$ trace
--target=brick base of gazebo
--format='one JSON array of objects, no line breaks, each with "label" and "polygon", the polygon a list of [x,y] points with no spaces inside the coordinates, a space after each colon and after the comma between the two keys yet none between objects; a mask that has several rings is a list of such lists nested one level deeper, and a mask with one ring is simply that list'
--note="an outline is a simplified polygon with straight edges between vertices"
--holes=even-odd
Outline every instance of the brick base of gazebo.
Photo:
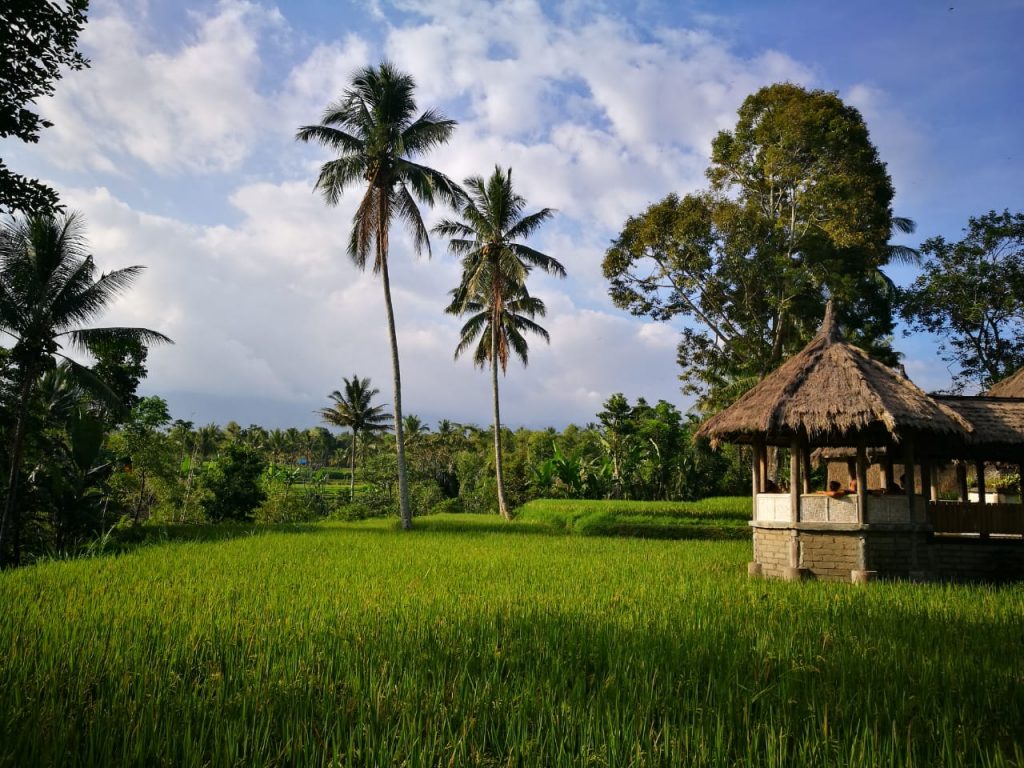
[{"label": "brick base of gazebo", "polygon": [[1024,540],[1017,538],[989,538],[937,535],[926,525],[818,525],[798,522],[797,526],[752,522],[754,559],[749,568],[750,576],[791,580],[809,579],[850,583],[881,579],[985,581],[1018,580],[1024,578]]}]

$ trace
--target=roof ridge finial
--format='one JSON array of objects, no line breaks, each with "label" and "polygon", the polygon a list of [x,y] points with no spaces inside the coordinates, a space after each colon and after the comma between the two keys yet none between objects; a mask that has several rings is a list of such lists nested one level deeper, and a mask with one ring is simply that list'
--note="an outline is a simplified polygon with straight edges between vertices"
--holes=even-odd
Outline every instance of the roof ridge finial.
[{"label": "roof ridge finial", "polygon": [[842,337],[835,316],[833,301],[831,298],[827,302],[823,319],[819,331],[819,335],[824,337],[831,342],[841,341]]}]

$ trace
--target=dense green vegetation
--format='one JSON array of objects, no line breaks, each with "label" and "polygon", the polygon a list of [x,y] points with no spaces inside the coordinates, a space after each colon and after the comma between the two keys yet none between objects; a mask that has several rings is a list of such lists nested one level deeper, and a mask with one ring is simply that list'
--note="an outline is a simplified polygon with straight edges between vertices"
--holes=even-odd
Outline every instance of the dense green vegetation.
[{"label": "dense green vegetation", "polygon": [[376,521],[275,530],[234,524],[205,527],[231,540],[152,545],[122,556],[47,563],[0,574],[0,660],[0,765],[633,765],[901,766],[1018,764],[1024,757],[1019,725],[1024,719],[1020,634],[1024,589],[876,583],[860,590],[846,585],[751,582],[745,578],[748,542],[677,542],[555,535],[547,525],[488,516],[444,515],[422,519],[411,535],[399,535],[394,522]]}]

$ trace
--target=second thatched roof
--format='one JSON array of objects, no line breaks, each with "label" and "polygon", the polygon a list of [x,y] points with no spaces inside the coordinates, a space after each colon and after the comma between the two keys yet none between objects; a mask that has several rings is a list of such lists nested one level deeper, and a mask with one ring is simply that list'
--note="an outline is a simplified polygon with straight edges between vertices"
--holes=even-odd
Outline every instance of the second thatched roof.
[{"label": "second thatched roof", "polygon": [[973,430],[961,447],[954,444],[933,446],[932,453],[960,458],[972,458],[1011,462],[1024,462],[1024,398],[980,396],[934,396],[937,401],[957,412],[961,417],[972,425]]},{"label": "second thatched roof", "polygon": [[1009,398],[1024,398],[1024,366],[1014,373],[991,387],[985,394],[990,397]]},{"label": "second thatched roof", "polygon": [[869,445],[882,445],[910,434],[963,440],[972,428],[957,412],[931,398],[905,377],[871,358],[862,350],[845,341],[839,331],[830,302],[819,332],[806,347],[769,375],[731,406],[706,421],[696,435],[717,442],[749,443],[761,437],[769,444],[784,445],[804,435],[812,445],[855,445],[862,436]]}]

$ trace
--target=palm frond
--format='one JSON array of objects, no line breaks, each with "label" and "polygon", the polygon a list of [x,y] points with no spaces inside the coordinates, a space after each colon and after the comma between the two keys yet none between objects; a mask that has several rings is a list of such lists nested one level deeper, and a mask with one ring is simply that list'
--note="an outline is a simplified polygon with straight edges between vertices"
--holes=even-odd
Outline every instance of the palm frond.
[{"label": "palm frond", "polygon": [[921,261],[921,255],[918,250],[908,246],[895,244],[888,244],[887,249],[888,261],[902,264],[913,265],[920,265]]},{"label": "palm frond", "polygon": [[327,203],[332,206],[337,205],[340,200],[345,189],[354,183],[362,181],[365,177],[368,167],[367,158],[363,155],[347,155],[340,158],[326,162],[321,168],[314,186],[314,190],[321,190]]},{"label": "palm frond", "polygon": [[337,116],[325,114],[323,124],[301,126],[296,133],[296,140],[308,143],[313,142],[330,149],[349,155],[356,155],[362,152],[365,146],[364,141],[348,132],[332,127],[331,122],[343,122]]},{"label": "palm frond", "polygon": [[533,267],[537,267],[548,273],[558,277],[564,278],[566,275],[566,271],[563,265],[556,259],[529,247],[518,243],[511,243],[509,246],[519,259]]},{"label": "palm frond", "polygon": [[916,222],[909,218],[893,216],[891,219],[892,228],[904,234],[913,234],[916,230]]},{"label": "palm frond", "polygon": [[415,201],[403,183],[397,183],[395,189],[395,197],[396,209],[400,218],[405,221],[412,237],[415,251],[419,255],[425,247],[428,257],[431,255],[429,239],[429,234]]},{"label": "palm frond", "polygon": [[555,212],[553,208],[545,208],[521,218],[512,226],[505,233],[506,238],[511,241],[527,238],[534,234],[538,228],[552,218]]},{"label": "palm frond", "polygon": [[159,344],[174,344],[172,340],[163,334],[149,329],[133,327],[105,327],[101,328],[79,329],[58,334],[57,338],[66,336],[76,348],[85,351],[93,351],[97,345],[113,342],[124,341],[132,341],[148,346]]}]

